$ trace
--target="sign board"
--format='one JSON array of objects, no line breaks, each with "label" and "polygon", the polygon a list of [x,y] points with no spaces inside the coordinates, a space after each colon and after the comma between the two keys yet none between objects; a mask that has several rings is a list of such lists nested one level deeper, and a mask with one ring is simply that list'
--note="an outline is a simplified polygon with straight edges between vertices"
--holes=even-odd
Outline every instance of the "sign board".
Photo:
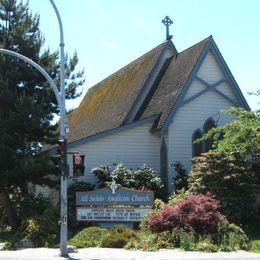
[{"label": "sign board", "polygon": [[76,192],[76,205],[81,206],[116,205],[121,205],[142,206],[152,206],[154,199],[154,195],[152,191],[138,191],[132,190],[125,188],[120,187],[115,184],[110,185],[112,186],[93,191],[85,192]]},{"label": "sign board", "polygon": [[151,208],[138,208],[128,207],[130,208],[122,207],[96,207],[98,208],[92,207],[84,207],[80,208],[77,208],[77,220],[80,221],[93,221],[124,222],[140,222],[142,217],[144,216],[151,211]]}]

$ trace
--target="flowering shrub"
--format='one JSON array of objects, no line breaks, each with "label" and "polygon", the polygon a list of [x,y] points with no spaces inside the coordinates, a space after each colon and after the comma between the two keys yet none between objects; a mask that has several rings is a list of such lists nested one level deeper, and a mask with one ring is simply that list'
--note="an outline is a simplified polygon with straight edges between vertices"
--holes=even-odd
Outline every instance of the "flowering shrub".
[{"label": "flowering shrub", "polygon": [[118,163],[113,170],[107,166],[103,166],[97,167],[92,169],[92,172],[98,179],[99,188],[107,186],[108,183],[114,181],[118,184],[122,185],[124,187],[132,189],[146,189],[154,191],[156,199],[163,197],[165,191],[163,183],[161,179],[157,175],[155,171],[151,168],[145,165],[141,166],[140,168],[134,169],[129,169],[121,163]]},{"label": "flowering shrub", "polygon": [[177,231],[181,229],[187,231],[193,230],[199,234],[212,234],[217,233],[218,227],[224,223],[225,218],[219,211],[220,206],[220,202],[214,198],[212,194],[207,193],[206,195],[190,195],[185,199],[179,202],[175,205],[166,205],[159,213],[151,215],[148,222],[148,227],[152,232]]}]

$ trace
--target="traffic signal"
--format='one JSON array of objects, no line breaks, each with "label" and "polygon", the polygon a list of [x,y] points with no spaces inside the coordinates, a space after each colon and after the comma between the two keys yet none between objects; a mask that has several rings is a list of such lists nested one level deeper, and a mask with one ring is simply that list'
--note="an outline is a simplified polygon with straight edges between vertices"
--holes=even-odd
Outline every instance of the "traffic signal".
[{"label": "traffic signal", "polygon": [[66,139],[61,139],[63,140],[58,140],[58,143],[59,147],[57,149],[56,155],[53,155],[51,158],[54,163],[59,170],[60,170],[62,175],[65,175],[67,162],[67,143]]},{"label": "traffic signal", "polygon": [[73,155],[73,176],[77,177],[84,176],[85,167],[84,164],[85,155],[83,154],[76,153],[74,154]]}]

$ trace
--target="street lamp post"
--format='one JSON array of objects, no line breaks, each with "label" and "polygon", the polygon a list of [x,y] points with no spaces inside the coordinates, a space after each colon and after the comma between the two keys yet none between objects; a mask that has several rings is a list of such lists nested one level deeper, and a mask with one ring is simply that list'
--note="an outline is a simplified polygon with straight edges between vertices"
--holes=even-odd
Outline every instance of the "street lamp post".
[{"label": "street lamp post", "polygon": [[[56,6],[53,0],[50,1],[53,7],[58,20],[60,33],[60,95],[61,99],[60,114],[60,138],[64,141],[64,145],[67,146],[66,133],[67,128],[65,102],[65,97],[64,74],[64,38],[62,21],[60,15]],[[67,151],[66,147],[65,147],[64,151],[65,151],[64,158],[65,156],[65,166],[61,175],[60,185],[61,193],[60,204],[61,202],[60,209],[60,215],[61,219],[60,224],[60,250],[61,256],[67,256],[67,155],[66,151]]]}]

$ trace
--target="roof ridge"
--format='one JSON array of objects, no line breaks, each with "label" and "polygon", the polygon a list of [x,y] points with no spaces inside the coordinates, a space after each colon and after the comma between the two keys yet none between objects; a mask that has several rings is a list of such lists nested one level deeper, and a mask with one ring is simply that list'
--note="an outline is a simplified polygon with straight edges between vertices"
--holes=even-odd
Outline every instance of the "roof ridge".
[{"label": "roof ridge", "polygon": [[211,35],[207,37],[193,45],[183,50],[177,54],[177,56],[183,53],[183,52],[188,51],[188,50],[193,48],[202,43],[205,41],[209,41],[209,40],[213,39],[212,35]]}]

